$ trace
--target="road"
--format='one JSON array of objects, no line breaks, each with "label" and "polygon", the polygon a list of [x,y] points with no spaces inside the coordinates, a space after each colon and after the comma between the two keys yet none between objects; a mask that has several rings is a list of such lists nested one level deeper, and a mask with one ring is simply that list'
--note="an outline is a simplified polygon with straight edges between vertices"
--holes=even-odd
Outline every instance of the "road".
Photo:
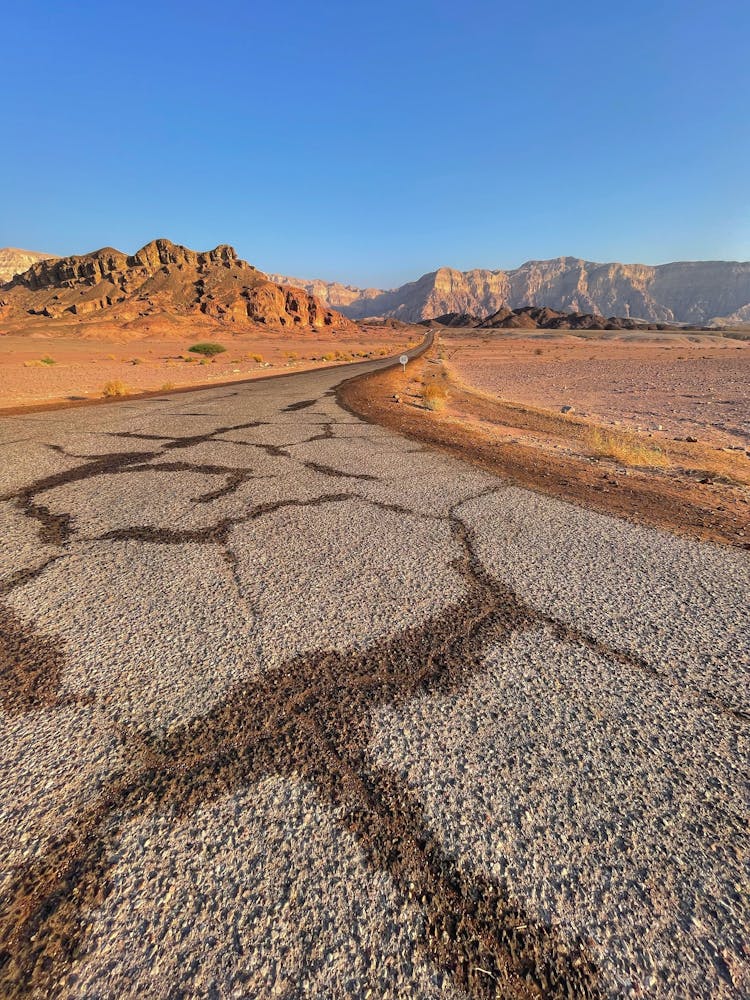
[{"label": "road", "polygon": [[446,998],[501,996],[740,998],[748,995],[748,746],[750,641],[748,553],[661,534],[509,486],[492,476],[360,420],[337,405],[334,386],[349,372],[334,369],[117,404],[13,417],[0,421],[0,556],[2,720],[0,732],[0,993],[4,996],[103,998],[345,997]]}]

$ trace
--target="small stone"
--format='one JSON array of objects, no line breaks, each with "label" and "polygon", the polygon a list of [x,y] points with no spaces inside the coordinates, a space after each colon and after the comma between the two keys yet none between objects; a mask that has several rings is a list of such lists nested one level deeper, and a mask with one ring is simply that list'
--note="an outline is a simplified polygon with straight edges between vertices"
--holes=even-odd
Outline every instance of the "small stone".
[{"label": "small stone", "polygon": [[697,443],[698,439],[692,436],[687,436],[684,438],[685,442],[692,443]]},{"label": "small stone", "polygon": [[565,414],[574,413],[576,409],[572,406],[568,405],[564,405],[561,409],[561,413]]}]

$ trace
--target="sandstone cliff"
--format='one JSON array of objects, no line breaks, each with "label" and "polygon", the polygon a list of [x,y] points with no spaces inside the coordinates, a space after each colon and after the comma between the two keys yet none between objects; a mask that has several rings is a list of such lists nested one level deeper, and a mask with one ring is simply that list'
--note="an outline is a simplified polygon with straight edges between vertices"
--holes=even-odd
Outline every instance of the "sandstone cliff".
[{"label": "sandstone cliff", "polygon": [[633,318],[651,322],[678,322],[699,325],[749,322],[750,316],[750,262],[684,262],[653,266],[637,264],[597,263],[569,257],[530,262],[508,271],[477,269],[463,272],[445,267],[392,290],[358,289],[336,283],[296,282],[330,304],[334,304],[351,318],[379,315],[414,322],[452,313],[472,314],[485,317],[497,312],[501,307],[546,306],[562,312]]},{"label": "sandstone cliff", "polygon": [[10,247],[0,248],[0,284],[10,281],[17,274],[23,273],[33,264],[38,261],[49,257],[49,255]]},{"label": "sandstone cliff", "polygon": [[354,324],[304,289],[275,284],[262,272],[239,258],[233,248],[225,245],[200,253],[160,238],[149,243],[131,256],[109,247],[86,255],[38,260],[7,283],[0,285],[0,322],[31,315],[51,320],[100,319],[110,322],[130,322],[152,316],[185,316],[201,314],[223,324],[239,327],[262,323],[274,327],[299,327],[317,329],[350,329]]}]

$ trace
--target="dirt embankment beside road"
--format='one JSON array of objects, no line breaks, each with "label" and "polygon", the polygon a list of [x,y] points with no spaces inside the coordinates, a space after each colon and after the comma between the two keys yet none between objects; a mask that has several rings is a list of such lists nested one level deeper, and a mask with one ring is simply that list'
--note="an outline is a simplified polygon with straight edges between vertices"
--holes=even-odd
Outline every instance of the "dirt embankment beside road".
[{"label": "dirt embankment beside road", "polygon": [[700,442],[688,434],[683,438],[637,431],[624,423],[520,402],[518,389],[513,402],[479,390],[459,380],[455,367],[449,362],[450,344],[436,344],[421,358],[409,364],[405,375],[399,367],[349,380],[339,388],[339,400],[356,414],[437,447],[493,472],[515,484],[564,499],[598,511],[707,540],[750,548],[750,457],[742,446],[717,443],[707,433]]}]

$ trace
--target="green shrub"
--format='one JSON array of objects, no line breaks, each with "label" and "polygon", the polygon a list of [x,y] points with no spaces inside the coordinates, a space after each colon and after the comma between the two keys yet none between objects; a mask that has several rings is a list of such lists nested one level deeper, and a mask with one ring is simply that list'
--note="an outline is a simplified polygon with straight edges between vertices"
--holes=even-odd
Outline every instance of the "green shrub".
[{"label": "green shrub", "polygon": [[202,342],[194,345],[189,348],[190,352],[210,357],[224,352],[227,350],[224,346],[214,342]]}]

